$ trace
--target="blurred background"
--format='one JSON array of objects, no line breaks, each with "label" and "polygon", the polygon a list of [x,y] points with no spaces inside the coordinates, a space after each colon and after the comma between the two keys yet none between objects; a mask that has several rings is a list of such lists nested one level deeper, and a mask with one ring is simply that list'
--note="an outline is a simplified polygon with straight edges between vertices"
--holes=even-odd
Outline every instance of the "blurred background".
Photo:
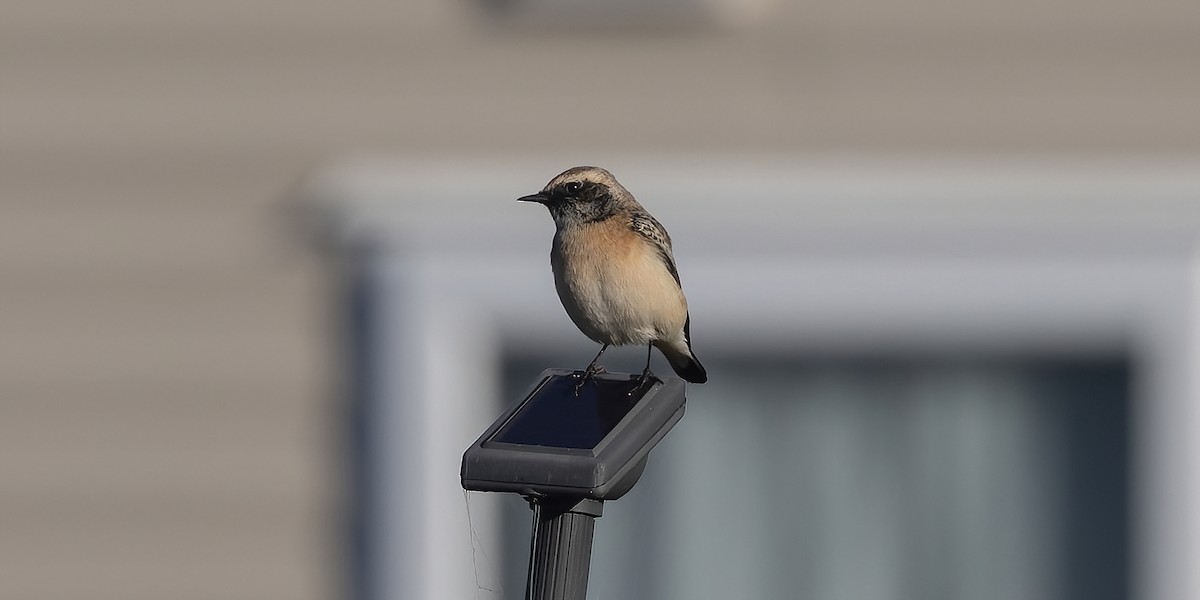
[{"label": "blurred background", "polygon": [[[572,164],[608,165],[672,231],[712,384],[691,390],[689,412],[639,487],[599,521],[592,597],[1017,598],[1181,598],[1199,595],[1200,460],[1194,367],[1200,351],[1195,254],[1200,155],[1200,4],[1179,0],[962,3],[939,0],[804,2],[769,0],[419,0],[341,4],[305,0],[45,2],[0,0],[0,598],[519,598],[527,514],[520,502],[454,495],[460,450],[543,366],[583,364],[595,351],[558,309],[544,260],[551,230],[547,215],[509,203]],[[467,311],[480,336],[448,352],[445,301],[463,298],[448,277],[476,277],[479,303],[529,306]],[[737,495],[714,494],[691,478],[699,456],[737,475]],[[729,291],[736,275],[748,290],[776,278],[773,294]],[[455,374],[470,356],[484,362],[472,375]]]}]

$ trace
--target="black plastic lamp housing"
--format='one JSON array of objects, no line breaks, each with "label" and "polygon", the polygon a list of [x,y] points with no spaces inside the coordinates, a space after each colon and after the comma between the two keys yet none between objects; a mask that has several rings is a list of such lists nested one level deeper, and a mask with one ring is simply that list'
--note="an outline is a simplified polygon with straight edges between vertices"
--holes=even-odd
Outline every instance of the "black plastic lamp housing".
[{"label": "black plastic lamp housing", "polygon": [[685,407],[685,383],[675,378],[665,382],[652,376],[639,388],[631,374],[600,374],[582,385],[576,395],[579,372],[550,368],[542,373],[525,397],[511,406],[464,453],[461,471],[462,486],[468,490],[517,493],[530,497],[572,497],[611,501],[620,497],[634,485],[643,471],[648,453],[683,415]]}]

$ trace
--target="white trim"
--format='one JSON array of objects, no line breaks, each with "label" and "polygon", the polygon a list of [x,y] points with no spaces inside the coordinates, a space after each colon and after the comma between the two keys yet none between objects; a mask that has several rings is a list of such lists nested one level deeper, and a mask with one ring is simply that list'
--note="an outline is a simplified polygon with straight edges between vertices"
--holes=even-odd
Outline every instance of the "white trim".
[{"label": "white trim", "polygon": [[[1200,217],[1200,170],[1136,166],[938,168],[895,166],[821,169],[810,164],[723,162],[713,159],[709,168],[669,161],[631,166],[623,180],[673,232],[700,354],[785,349],[822,352],[888,348],[1097,353],[1130,350],[1138,366],[1137,400],[1135,596],[1153,600],[1200,597],[1200,394],[1200,265],[1195,244]],[[489,421],[497,385],[492,366],[499,344],[585,345],[557,306],[546,258],[551,228],[547,215],[509,199],[535,189],[555,172],[532,162],[489,167],[476,164],[404,165],[357,164],[334,168],[309,188],[339,238],[371,238],[385,246],[397,322],[388,335],[396,361],[383,392],[394,402],[419,403],[403,420],[387,421],[386,452],[398,461],[382,463],[389,515],[408,515],[410,526],[386,540],[380,574],[385,598],[471,597],[475,594],[458,478],[459,454]],[[482,538],[495,537],[492,517],[473,514]]]}]

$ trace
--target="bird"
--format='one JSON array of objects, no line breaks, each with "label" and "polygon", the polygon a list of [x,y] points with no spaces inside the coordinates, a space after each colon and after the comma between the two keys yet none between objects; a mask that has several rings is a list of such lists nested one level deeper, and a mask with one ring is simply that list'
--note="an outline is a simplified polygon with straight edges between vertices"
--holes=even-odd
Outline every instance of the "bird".
[{"label": "bird", "polygon": [[575,390],[604,369],[597,364],[609,346],[647,345],[647,362],[636,387],[642,386],[649,376],[652,349],[657,346],[675,372],[688,383],[706,383],[707,374],[692,349],[689,312],[667,231],[610,172],[597,166],[572,167],[554,177],[537,193],[520,197],[519,201],[544,204],[556,225],[550,256],[556,291],[566,313],[584,335],[603,346],[584,371]]}]

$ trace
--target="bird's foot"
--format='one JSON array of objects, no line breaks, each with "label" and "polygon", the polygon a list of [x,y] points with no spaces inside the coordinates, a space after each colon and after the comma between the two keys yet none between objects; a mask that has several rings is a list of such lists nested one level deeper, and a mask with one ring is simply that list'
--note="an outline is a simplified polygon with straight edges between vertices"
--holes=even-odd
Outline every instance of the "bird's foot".
[{"label": "bird's foot", "polygon": [[642,389],[650,380],[652,374],[648,366],[635,381],[634,385],[626,395],[632,396],[638,391]]},{"label": "bird's foot", "polygon": [[579,380],[574,387],[574,393],[577,398],[579,396],[584,385],[589,380],[594,380],[596,375],[603,374],[607,372],[603,366],[592,363],[587,367],[579,377]]}]

